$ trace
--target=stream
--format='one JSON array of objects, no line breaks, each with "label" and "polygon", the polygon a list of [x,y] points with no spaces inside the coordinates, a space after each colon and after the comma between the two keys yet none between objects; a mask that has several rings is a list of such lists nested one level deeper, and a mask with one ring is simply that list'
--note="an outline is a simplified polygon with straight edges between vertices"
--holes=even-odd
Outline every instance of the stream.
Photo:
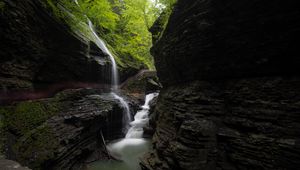
[{"label": "stream", "polygon": [[[103,52],[107,54],[111,62],[111,86],[112,86],[110,95],[114,98],[117,99],[124,110],[123,123],[123,130],[126,134],[125,138],[113,141],[107,144],[107,150],[111,156],[118,160],[109,160],[97,161],[86,166],[88,170],[140,170],[139,162],[139,158],[146,152],[150,149],[151,145],[150,140],[143,138],[143,127],[147,124],[149,120],[148,116],[150,107],[149,106],[150,101],[155,97],[158,96],[158,93],[153,93],[146,95],[145,102],[141,109],[136,113],[133,121],[132,122],[130,110],[128,104],[122,96],[118,95],[119,90],[118,88],[119,82],[119,78],[117,64],[112,54],[107,47],[105,43],[98,35],[90,19],[85,15],[87,19],[88,23],[88,27],[92,34],[91,34],[96,44]],[[80,6],[77,0],[73,1],[79,6]]]},{"label": "stream", "polygon": [[155,97],[158,96],[158,93],[153,93],[146,95],[145,102],[143,106],[142,105],[140,110],[135,114],[134,121],[130,122],[130,127],[125,137],[125,138],[113,141],[107,145],[107,149],[111,155],[118,160],[108,160],[95,162],[88,165],[88,170],[140,170],[139,162],[139,158],[149,150],[151,146],[151,141],[143,138],[143,127],[147,124],[149,120],[148,116],[150,107],[149,106],[150,101]]}]

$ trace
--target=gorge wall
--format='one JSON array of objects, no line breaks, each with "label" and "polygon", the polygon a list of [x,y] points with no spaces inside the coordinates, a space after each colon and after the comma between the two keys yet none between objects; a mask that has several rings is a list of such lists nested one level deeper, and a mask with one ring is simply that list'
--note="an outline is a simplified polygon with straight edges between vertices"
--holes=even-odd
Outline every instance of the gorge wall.
[{"label": "gorge wall", "polygon": [[164,170],[170,169],[175,170],[224,169],[300,169],[300,141],[299,137],[300,131],[300,84],[298,50],[300,28],[299,24],[300,18],[297,1],[288,1],[276,0],[272,1],[250,0],[234,0],[228,1],[206,0],[178,0],[162,37],[157,41],[152,50],[155,60],[158,76],[163,85],[154,113],[158,116],[156,124],[156,131],[153,137],[154,148],[143,159],[141,164],[143,169]]},{"label": "gorge wall", "polygon": [[[24,1],[10,0],[3,0],[0,13],[0,34],[1,38],[0,51],[0,89],[4,90],[17,89],[35,89],[52,84],[66,82],[90,82],[105,83],[110,82],[109,77],[106,75],[110,69],[110,64],[107,56],[100,51],[97,46],[93,44],[89,45],[88,41],[75,35],[67,25],[54,16],[50,9],[46,8],[46,1],[42,0],[28,0]],[[87,56],[95,56],[98,58],[92,57]]]},{"label": "gorge wall", "polygon": [[[11,161],[3,160],[2,153],[6,159],[16,160],[21,164],[33,169],[83,169],[85,164],[98,160],[108,159],[108,157],[102,136],[106,141],[122,137],[122,116],[123,108],[119,105],[119,101],[109,96],[111,63],[107,55],[102,52],[97,46],[74,33],[67,24],[60,20],[45,6],[46,0],[0,0],[0,130],[0,169],[7,164],[11,165]],[[124,72],[120,73],[122,81],[137,72],[137,69],[127,67]],[[138,107],[139,103],[126,98],[133,109]]]}]

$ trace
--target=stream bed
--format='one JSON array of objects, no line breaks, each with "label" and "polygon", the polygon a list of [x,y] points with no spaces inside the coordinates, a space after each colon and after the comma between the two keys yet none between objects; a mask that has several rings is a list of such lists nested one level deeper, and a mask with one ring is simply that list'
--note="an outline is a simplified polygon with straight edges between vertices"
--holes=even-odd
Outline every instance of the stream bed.
[{"label": "stream bed", "polygon": [[124,139],[118,140],[108,144],[107,148],[112,155],[113,156],[119,159],[120,159],[120,161],[116,160],[107,160],[99,161],[89,164],[87,169],[90,170],[140,170],[140,168],[139,164],[140,160],[139,158],[149,150],[151,146],[151,141],[147,139],[138,139],[126,138]]},{"label": "stream bed", "polygon": [[[158,93],[153,93],[146,95],[144,106],[143,104],[140,110],[134,115],[134,120],[129,123],[130,127],[126,134],[125,138],[113,141],[107,144],[107,149],[111,156],[119,160],[107,160],[99,161],[89,164],[87,168],[89,170],[139,170],[141,169],[139,165],[140,159],[151,147],[151,140],[143,138],[143,127],[145,127],[149,120],[149,111],[150,107],[149,105],[150,101],[158,95]],[[123,106],[125,101],[121,100],[120,99],[120,102]]]}]

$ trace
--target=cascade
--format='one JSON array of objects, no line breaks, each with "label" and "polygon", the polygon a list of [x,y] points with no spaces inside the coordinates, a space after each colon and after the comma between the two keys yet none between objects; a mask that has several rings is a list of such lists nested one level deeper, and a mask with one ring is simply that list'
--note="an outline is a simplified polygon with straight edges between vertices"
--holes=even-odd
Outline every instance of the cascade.
[{"label": "cascade", "polygon": [[147,124],[149,120],[148,116],[150,107],[149,104],[151,100],[153,100],[154,97],[158,96],[158,93],[153,93],[146,95],[145,102],[143,106],[142,105],[142,110],[138,111],[135,116],[133,121],[130,124],[131,126],[126,135],[126,138],[142,138],[143,134],[143,127]]},{"label": "cascade", "polygon": [[[108,55],[111,62],[112,67],[111,68],[111,83],[112,89],[111,93],[112,97],[119,101],[124,110],[125,115],[123,119],[123,123],[124,131],[128,131],[127,130],[128,125],[131,120],[131,115],[128,103],[119,95],[117,94],[118,90],[119,78],[116,61],[115,60],[112,54],[107,47],[104,41],[99,37],[94,28],[93,24],[89,18],[85,15],[87,19],[88,23],[88,26],[91,32],[96,44],[102,51]],[[79,7],[79,4],[77,0],[74,0],[74,1]]]},{"label": "cascade", "polygon": [[111,83],[113,90],[113,91],[117,91],[119,82],[119,78],[118,73],[116,62],[113,56],[107,47],[104,42],[97,34],[94,29],[94,27],[91,21],[87,17],[88,21],[88,24],[91,31],[95,39],[95,42],[98,47],[105,53],[108,55],[112,65],[111,70]]},{"label": "cascade", "polygon": [[131,114],[129,106],[127,102],[121,97],[115,93],[113,92],[111,92],[111,94],[114,98],[118,100],[123,108],[125,113],[125,116],[123,116],[123,132],[126,133],[129,127],[129,123],[131,120]]},{"label": "cascade", "polygon": [[[96,44],[102,51],[108,55],[112,65],[111,70],[111,84],[112,88],[110,93],[113,98],[119,101],[124,110],[123,123],[123,131],[127,132],[125,138],[111,143],[106,146],[107,151],[113,156],[124,161],[120,164],[113,161],[103,162],[99,162],[98,167],[103,169],[110,168],[114,166],[118,166],[124,170],[130,170],[139,169],[138,157],[142,155],[150,146],[150,142],[147,140],[142,138],[143,134],[143,128],[148,122],[149,107],[149,103],[152,99],[158,95],[158,93],[154,93],[146,95],[145,102],[141,110],[136,113],[134,120],[130,124],[130,129],[129,127],[129,123],[131,120],[131,116],[130,109],[128,104],[118,93],[118,89],[119,79],[116,61],[103,40],[98,36],[90,19],[86,16],[88,22],[88,26],[91,32]],[[77,0],[73,1],[78,5],[79,5]]]},{"label": "cascade", "polygon": [[94,166],[100,169],[109,170],[114,169],[110,167],[115,167],[115,169],[129,170],[140,170],[139,163],[139,157],[143,155],[147,151],[151,145],[151,142],[148,140],[143,138],[143,127],[147,124],[149,119],[148,116],[150,107],[149,104],[152,99],[158,95],[158,93],[154,93],[146,95],[145,102],[143,106],[141,106],[141,110],[137,112],[134,118],[135,120],[130,123],[131,126],[127,133],[125,138],[112,142],[107,145],[107,149],[112,156],[117,159],[122,160],[122,163],[117,162],[113,161],[109,162],[99,162],[96,164]]}]

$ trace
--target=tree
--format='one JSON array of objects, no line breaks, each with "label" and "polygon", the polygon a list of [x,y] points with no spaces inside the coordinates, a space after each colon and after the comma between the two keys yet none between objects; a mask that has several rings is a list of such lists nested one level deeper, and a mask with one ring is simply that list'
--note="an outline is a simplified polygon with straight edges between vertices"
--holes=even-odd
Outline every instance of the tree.
[{"label": "tree", "polygon": [[[141,65],[145,65],[149,68],[154,68],[153,59],[150,53],[150,49],[152,45],[152,40],[151,33],[148,31],[154,22],[164,9],[169,9],[176,0],[78,0],[79,6],[74,1],[66,0],[47,0],[49,4],[59,16],[65,20],[69,20],[67,23],[76,31],[80,30],[83,34],[89,31],[83,26],[87,21],[87,17],[91,20],[96,27],[99,35],[103,39],[108,43],[108,45],[115,54],[118,64],[122,66],[129,65],[136,67],[140,67]],[[65,9],[62,12],[61,9]]]}]

